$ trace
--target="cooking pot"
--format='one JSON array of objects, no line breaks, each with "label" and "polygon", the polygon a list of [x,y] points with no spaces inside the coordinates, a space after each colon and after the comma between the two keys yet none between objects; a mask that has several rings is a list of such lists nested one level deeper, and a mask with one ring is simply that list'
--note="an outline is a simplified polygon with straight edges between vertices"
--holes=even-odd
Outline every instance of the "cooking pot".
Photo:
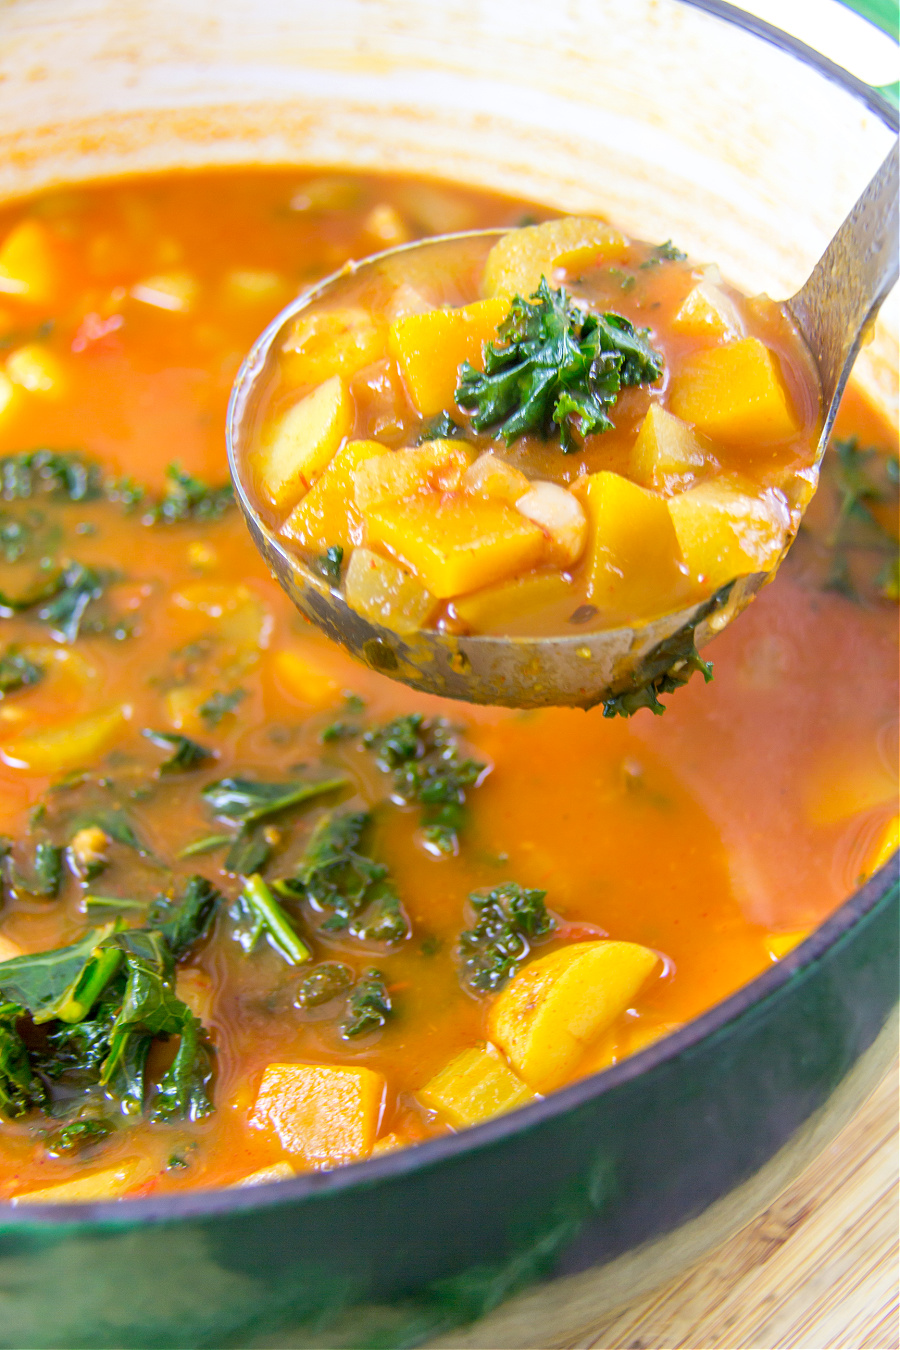
[{"label": "cooking pot", "polygon": [[[534,1280],[553,1280],[504,1323],[503,1345],[549,1345],[668,1275],[751,1217],[839,1128],[880,1075],[897,1042],[888,1019],[897,1000],[898,875],[896,857],[789,956],[693,1023],[632,1058],[510,1116],[358,1165],[261,1187],[127,1201],[0,1210],[0,1346],[403,1346],[420,1344],[486,1312]],[[238,164],[322,164],[434,174],[540,199],[566,211],[602,211],[642,238],[674,238],[697,258],[713,258],[744,291],[794,292],[897,134],[897,114],[882,97],[812,52],[723,3],[671,0],[488,0],[153,0],[6,0],[0,19],[0,193],[7,198],[59,183],[148,170]],[[887,309],[860,363],[859,379],[896,421],[896,309]]]}]

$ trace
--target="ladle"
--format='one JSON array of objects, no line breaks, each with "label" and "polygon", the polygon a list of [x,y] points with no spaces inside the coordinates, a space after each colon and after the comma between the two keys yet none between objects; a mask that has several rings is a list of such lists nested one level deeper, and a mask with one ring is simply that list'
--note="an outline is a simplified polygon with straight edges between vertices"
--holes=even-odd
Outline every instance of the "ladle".
[{"label": "ladle", "polygon": [[[428,629],[404,636],[371,622],[348,606],[339,591],[304,565],[261,520],[246,482],[245,448],[270,350],[302,311],[328,293],[347,273],[346,267],[298,297],[270,325],[254,345],[239,371],[230,400],[227,428],[229,462],[238,500],[258,549],[300,612],[317,627],[373,668],[423,691],[462,700],[527,708],[548,705],[591,706],[640,689],[669,674],[677,681],[688,676],[686,654],[702,646],[736,617],[773,573],[757,573],[739,577],[703,602],[642,625],[552,637],[456,636]],[[805,285],[782,305],[804,338],[818,369],[824,413],[816,463],[821,460],[852,365],[868,330],[898,276],[898,143],[893,149],[827,247]],[[352,269],[384,265],[386,259],[441,242],[428,240],[367,258]],[[477,232],[493,239],[505,231]]]}]

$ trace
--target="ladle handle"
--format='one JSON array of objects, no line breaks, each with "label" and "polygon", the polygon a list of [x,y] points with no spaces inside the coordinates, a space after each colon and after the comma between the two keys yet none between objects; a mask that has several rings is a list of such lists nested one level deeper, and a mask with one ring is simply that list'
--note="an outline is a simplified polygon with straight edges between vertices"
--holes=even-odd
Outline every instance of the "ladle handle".
[{"label": "ladle handle", "polygon": [[849,373],[870,324],[898,278],[898,145],[896,140],[889,154],[841,226],[800,291],[785,304],[799,326],[818,365],[825,415],[820,451],[824,448]]}]

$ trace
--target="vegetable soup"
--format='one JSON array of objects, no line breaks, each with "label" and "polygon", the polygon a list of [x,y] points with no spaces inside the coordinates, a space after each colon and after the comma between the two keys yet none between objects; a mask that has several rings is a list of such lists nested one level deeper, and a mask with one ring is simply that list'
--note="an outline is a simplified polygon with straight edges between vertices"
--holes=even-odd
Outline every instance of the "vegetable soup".
[{"label": "vegetable soup", "polygon": [[[184,174],[60,190],[5,208],[0,225],[0,819],[3,894],[0,945],[0,1195],[17,1203],[129,1196],[258,1182],[362,1159],[477,1123],[618,1061],[701,1013],[786,954],[896,848],[896,433],[852,390],[799,539],[776,581],[714,647],[715,680],[680,690],[663,718],[644,709],[628,720],[564,709],[526,713],[439,703],[360,667],[303,622],[255,553],[225,480],[224,417],[231,382],[251,341],[301,287],[364,254],[434,232],[538,223],[549,214],[528,204],[425,180],[266,170]],[[634,430],[647,413],[646,391],[626,391],[608,413]],[[645,284],[686,288],[686,265],[663,255]],[[554,447],[541,473],[566,475],[575,458]]]}]

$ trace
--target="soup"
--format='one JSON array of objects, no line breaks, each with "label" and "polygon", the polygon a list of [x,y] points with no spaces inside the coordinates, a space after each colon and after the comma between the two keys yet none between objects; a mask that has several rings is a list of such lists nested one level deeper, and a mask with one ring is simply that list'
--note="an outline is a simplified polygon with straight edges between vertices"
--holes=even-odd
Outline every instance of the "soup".
[{"label": "soup", "polygon": [[0,920],[0,1188],[14,1202],[125,1196],[259,1181],[354,1161],[483,1120],[620,1059],[710,1007],[786,953],[896,847],[896,447],[894,433],[856,393],[847,397],[820,494],[779,579],[714,647],[714,682],[679,691],[663,719],[644,711],[627,721],[562,709],[528,714],[446,705],[394,685],[335,650],[303,623],[257,557],[226,489],[222,427],[231,379],[254,336],[299,287],[367,252],[440,230],[513,225],[548,214],[526,204],[429,182],[350,175],[261,172],[182,175],[66,190],[7,208],[0,228],[2,571],[0,798],[5,903]]}]

